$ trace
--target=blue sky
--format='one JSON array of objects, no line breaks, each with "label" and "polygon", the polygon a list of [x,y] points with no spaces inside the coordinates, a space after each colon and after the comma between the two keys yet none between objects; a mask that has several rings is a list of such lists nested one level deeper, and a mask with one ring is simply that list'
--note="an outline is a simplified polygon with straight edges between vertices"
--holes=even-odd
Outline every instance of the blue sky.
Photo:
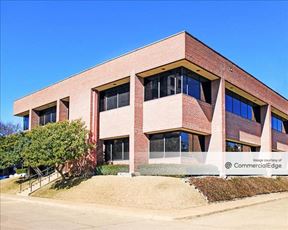
[{"label": "blue sky", "polygon": [[237,64],[288,99],[288,2],[262,2],[258,1],[222,2],[211,1],[199,2],[182,1],[137,2],[129,1],[125,2],[115,1],[110,2],[82,1],[1,1],[1,120],[5,121],[22,122],[13,116],[13,101],[18,98],[50,85],[69,76],[101,62],[183,30],[187,31]]}]

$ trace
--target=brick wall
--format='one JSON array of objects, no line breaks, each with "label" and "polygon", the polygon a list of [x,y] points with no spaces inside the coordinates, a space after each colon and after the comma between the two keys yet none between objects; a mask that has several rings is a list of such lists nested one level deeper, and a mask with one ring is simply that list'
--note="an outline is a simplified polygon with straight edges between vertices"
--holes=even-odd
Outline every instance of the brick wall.
[{"label": "brick wall", "polygon": [[254,145],[259,145],[261,144],[260,140],[261,136],[261,124],[256,122],[257,121],[252,121],[248,120],[229,112],[226,112],[226,137],[227,139],[231,139],[237,141],[239,141]]}]

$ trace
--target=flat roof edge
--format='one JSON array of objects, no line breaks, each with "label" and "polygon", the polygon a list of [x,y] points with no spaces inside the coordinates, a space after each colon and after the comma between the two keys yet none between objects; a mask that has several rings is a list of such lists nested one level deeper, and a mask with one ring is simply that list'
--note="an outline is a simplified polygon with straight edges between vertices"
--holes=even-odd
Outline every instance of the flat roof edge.
[{"label": "flat roof edge", "polygon": [[148,44],[132,50],[120,55],[115,57],[99,63],[93,66],[87,68],[81,71],[74,74],[68,76],[63,79],[49,85],[33,92],[18,98],[13,101],[15,102],[29,96],[46,89],[54,85],[58,84],[76,76],[90,70],[102,65],[103,65],[112,61],[118,59],[122,57],[138,51],[140,50],[148,47],[166,40],[173,37],[177,36],[184,33],[188,33],[184,30],[181,31],[176,33],[169,36],[153,42]]},{"label": "flat roof edge", "polygon": [[232,64],[234,65],[248,75],[256,80],[276,94],[281,97],[288,102],[288,98],[285,97],[273,89],[271,88],[267,85],[251,74],[242,68],[234,62],[229,59],[220,53],[203,42],[189,33],[190,32],[185,31],[183,32],[187,34],[187,35],[191,37],[202,44],[209,49],[216,53],[216,54],[220,56],[231,63]]}]

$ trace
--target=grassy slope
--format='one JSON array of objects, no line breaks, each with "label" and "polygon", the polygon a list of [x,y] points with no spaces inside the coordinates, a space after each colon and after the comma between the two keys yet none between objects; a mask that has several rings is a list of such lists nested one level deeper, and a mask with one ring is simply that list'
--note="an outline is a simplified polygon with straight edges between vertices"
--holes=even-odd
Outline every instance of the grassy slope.
[{"label": "grassy slope", "polygon": [[[19,178],[7,178],[9,179],[0,180],[0,193],[7,194],[17,194],[19,192],[20,186],[19,182]],[[29,184],[29,182],[27,181],[22,184],[23,189],[24,188],[26,188]],[[31,180],[34,181],[35,181],[35,179]]]},{"label": "grassy slope", "polygon": [[17,194],[15,193],[19,192],[19,184],[17,183],[18,179],[16,178],[8,178],[10,179],[5,179],[0,181],[0,186],[1,190],[0,188],[1,193],[12,194]]},{"label": "grassy slope", "polygon": [[47,186],[33,193],[32,196],[42,197],[80,202],[86,202],[107,205],[122,206],[157,209],[180,209],[198,206],[207,204],[207,202],[201,194],[187,183],[184,183],[180,178],[164,177],[160,177],[141,176],[132,178],[115,176],[95,176],[87,180],[83,181],[76,186],[66,188],[58,189],[52,186]]}]

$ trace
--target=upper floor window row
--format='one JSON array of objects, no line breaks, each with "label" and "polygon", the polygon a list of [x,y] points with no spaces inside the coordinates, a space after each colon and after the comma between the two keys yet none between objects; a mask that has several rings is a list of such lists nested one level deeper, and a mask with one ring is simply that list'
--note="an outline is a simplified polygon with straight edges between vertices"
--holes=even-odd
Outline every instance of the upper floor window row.
[{"label": "upper floor window row", "polygon": [[288,121],[281,117],[273,113],[272,114],[272,119],[271,123],[272,129],[277,130],[275,131],[281,132],[288,133]]},{"label": "upper floor window row", "polygon": [[128,83],[106,90],[100,92],[100,111],[104,111],[113,109],[129,105],[130,103],[130,87],[129,83]]},{"label": "upper floor window row", "polygon": [[144,79],[145,93],[145,101],[159,98],[180,93],[183,93],[191,96],[195,98],[206,102],[211,103],[211,81],[202,77],[198,74],[183,67],[178,68],[164,72]]},{"label": "upper floor window row", "polygon": [[43,110],[39,111],[39,125],[47,125],[45,124],[56,122],[56,106]]},{"label": "upper floor window row", "polygon": [[226,111],[233,113],[247,119],[255,121],[260,122],[260,107],[254,103],[229,90],[226,89],[226,95],[225,99],[226,107]]}]

